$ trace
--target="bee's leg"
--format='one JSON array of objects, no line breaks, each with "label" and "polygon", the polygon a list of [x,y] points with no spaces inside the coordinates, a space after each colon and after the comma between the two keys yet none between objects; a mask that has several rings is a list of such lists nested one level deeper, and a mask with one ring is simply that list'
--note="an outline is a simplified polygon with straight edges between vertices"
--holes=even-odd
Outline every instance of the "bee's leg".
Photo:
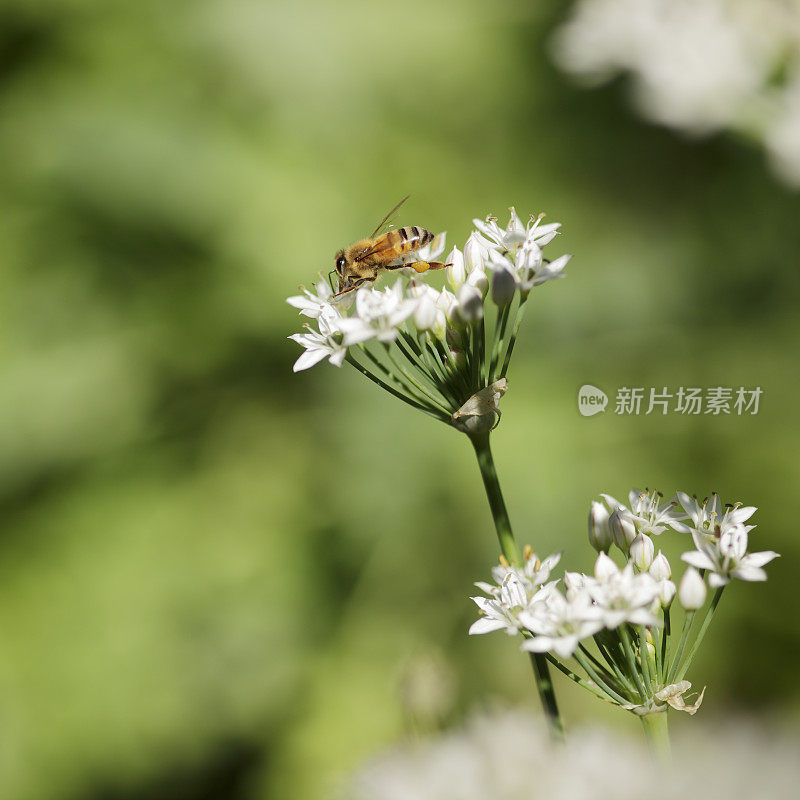
[{"label": "bee's leg", "polygon": [[414,262],[408,265],[414,268],[418,274],[433,270],[437,270],[445,268],[447,265],[440,262],[433,262],[420,261]]},{"label": "bee's leg", "polygon": [[367,283],[374,283],[378,276],[369,276],[358,279],[345,289],[342,290],[333,295],[332,300],[346,295]]}]

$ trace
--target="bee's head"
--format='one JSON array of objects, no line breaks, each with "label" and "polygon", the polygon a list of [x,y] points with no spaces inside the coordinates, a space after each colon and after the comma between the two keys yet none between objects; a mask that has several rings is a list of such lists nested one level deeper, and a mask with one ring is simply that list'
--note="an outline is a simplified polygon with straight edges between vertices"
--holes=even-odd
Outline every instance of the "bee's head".
[{"label": "bee's head", "polygon": [[329,274],[329,281],[333,287],[331,276],[335,273],[338,278],[338,290],[340,290],[344,287],[345,279],[345,275],[346,261],[343,250],[341,250],[335,255],[334,269]]},{"label": "bee's head", "polygon": [[344,251],[340,250],[335,257],[335,264],[334,268],[336,272],[340,279],[343,278],[346,264],[346,260],[344,255]]}]

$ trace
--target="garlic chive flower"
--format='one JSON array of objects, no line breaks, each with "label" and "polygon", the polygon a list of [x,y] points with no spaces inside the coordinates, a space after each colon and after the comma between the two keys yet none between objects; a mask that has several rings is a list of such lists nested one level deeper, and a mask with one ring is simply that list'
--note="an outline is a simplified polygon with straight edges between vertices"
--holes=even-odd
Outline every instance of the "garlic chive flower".
[{"label": "garlic chive flower", "polygon": [[525,548],[522,568],[510,564],[502,557],[499,565],[493,568],[492,573],[495,583],[476,582],[476,586],[490,597],[471,597],[483,614],[471,627],[469,631],[471,635],[488,633],[497,630],[503,630],[511,636],[523,629],[518,615],[530,606],[542,592],[549,591],[551,587],[542,588],[549,578],[552,569],[560,560],[560,553],[551,555],[542,562],[530,548]]},{"label": "garlic chive flower", "polygon": [[[592,502],[589,515],[589,543],[597,552],[592,573],[565,571],[561,579],[553,577],[558,555],[541,562],[526,548],[523,568],[503,562],[493,570],[494,584],[476,583],[488,597],[473,598],[483,615],[470,627],[471,635],[499,630],[522,637],[521,649],[538,656],[545,655],[548,661],[577,685],[642,718],[646,729],[666,723],[646,720],[671,710],[695,714],[702,701],[704,689],[688,702],[691,683],[684,678],[713,618],[725,585],[734,578],[751,581],[765,580],[763,566],[778,555],[771,551],[747,554],[748,536],[753,526],[744,525],[756,509],[737,505],[724,510],[717,496],[701,504],[678,492],[682,510],[676,500],[664,501],[660,493],[632,491],[629,495],[630,508],[604,493],[604,503]],[[675,584],[671,564],[660,549],[656,554],[653,537],[671,533],[683,538],[690,529],[696,549],[681,556],[689,566]],[[686,617],[673,637],[672,606],[676,594]],[[695,614],[706,606],[707,583],[716,590],[699,628],[692,624]],[[517,229],[502,234],[510,240]],[[612,538],[618,547],[612,552]]]},{"label": "garlic chive flower", "polygon": [[498,402],[508,387],[507,376],[525,305],[532,289],[553,278],[561,277],[569,256],[547,260],[541,252],[555,237],[561,224],[542,224],[542,216],[532,217],[526,226],[511,208],[511,219],[503,230],[491,216],[486,222],[477,221],[463,249],[451,248],[444,277],[450,288],[441,288],[442,279],[434,273],[421,276],[412,268],[416,261],[433,261],[445,253],[446,235],[441,232],[430,244],[397,260],[392,266],[396,281],[388,270],[376,285],[367,285],[339,297],[324,281],[286,301],[316,323],[316,328],[306,324],[307,332],[289,336],[306,350],[295,363],[295,371],[305,370],[326,359],[338,367],[346,361],[367,378],[397,398],[471,436],[487,434],[501,420]]},{"label": "garlic chive flower", "polygon": [[658,620],[649,609],[658,597],[658,584],[648,573],[636,573],[632,563],[627,564],[621,570],[608,555],[599,553],[595,567],[595,580],[587,580],[586,589],[596,606],[601,611],[604,627],[614,630],[624,623],[639,625],[658,625]]},{"label": "garlic chive flower", "polygon": [[[696,498],[679,491],[677,495],[692,525],[684,527],[688,531],[692,530],[708,536],[724,533],[732,527],[741,525],[752,517],[757,509],[752,506],[744,506],[740,503],[723,506],[717,493],[713,493],[711,497],[704,500],[701,505]],[[752,526],[743,526],[747,534],[756,527]]]},{"label": "garlic chive flower", "polygon": [[308,332],[304,334],[295,334],[289,337],[303,347],[304,351],[294,364],[294,372],[308,369],[326,358],[336,366],[341,366],[346,356],[347,348],[343,343],[344,335],[341,329],[342,319],[334,308],[327,306],[319,309],[317,316],[318,328],[317,332],[307,325]]},{"label": "garlic chive flower", "polygon": [[732,525],[712,539],[695,531],[691,531],[696,550],[682,554],[682,560],[698,569],[707,570],[708,582],[712,588],[724,586],[735,578],[745,581],[765,581],[767,577],[763,567],[768,563],[778,557],[778,553],[771,551],[748,553],[748,533],[744,525]]}]

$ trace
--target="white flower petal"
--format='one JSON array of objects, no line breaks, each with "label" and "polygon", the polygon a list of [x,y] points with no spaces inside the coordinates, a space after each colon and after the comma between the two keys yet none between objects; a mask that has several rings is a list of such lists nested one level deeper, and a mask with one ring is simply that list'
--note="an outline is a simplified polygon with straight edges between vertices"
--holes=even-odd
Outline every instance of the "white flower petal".
[{"label": "white flower petal", "polygon": [[482,617],[475,621],[470,627],[468,633],[470,635],[480,635],[500,630],[506,628],[506,624],[499,620],[486,617]]},{"label": "white flower petal", "polygon": [[328,354],[324,349],[318,349],[314,350],[310,349],[303,352],[294,364],[293,369],[294,372],[299,372],[311,368],[323,360]]},{"label": "white flower petal", "polygon": [[681,559],[686,563],[698,569],[712,570],[715,569],[715,563],[705,552],[695,551],[690,551],[682,554]]}]

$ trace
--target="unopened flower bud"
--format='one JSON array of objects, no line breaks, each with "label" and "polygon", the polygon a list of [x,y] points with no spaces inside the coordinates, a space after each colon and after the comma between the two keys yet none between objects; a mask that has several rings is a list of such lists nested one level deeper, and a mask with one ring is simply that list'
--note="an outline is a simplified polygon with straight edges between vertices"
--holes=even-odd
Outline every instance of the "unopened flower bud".
[{"label": "unopened flower bud", "polygon": [[618,508],[610,514],[608,523],[614,543],[626,554],[629,552],[629,548],[636,535],[636,530],[631,520],[627,518],[625,509]]},{"label": "unopened flower bud", "polygon": [[608,523],[610,513],[603,504],[597,501],[593,501],[590,509],[588,523],[588,531],[589,541],[592,547],[599,552],[608,552],[612,544],[612,538]]},{"label": "unopened flower bud", "polygon": [[465,283],[458,291],[458,315],[465,324],[474,324],[482,318],[484,312],[482,295],[476,288]]},{"label": "unopened flower bud", "polygon": [[671,568],[667,558],[666,558],[660,550],[653,560],[649,568],[650,575],[657,581],[665,581],[671,579]]},{"label": "unopened flower bud", "polygon": [[413,316],[415,326],[420,331],[428,331],[434,326],[436,319],[437,309],[434,301],[430,294],[426,293],[419,297],[419,300]]},{"label": "unopened flower bud", "polygon": [[702,607],[705,601],[707,592],[704,580],[699,573],[694,567],[688,567],[681,580],[678,592],[679,601],[684,609],[691,611],[695,611]]},{"label": "unopened flower bud", "polygon": [[476,269],[468,274],[466,284],[472,286],[478,290],[483,298],[486,296],[489,286],[488,278],[483,269]]},{"label": "unopened flower bud", "polygon": [[435,337],[441,340],[445,338],[447,329],[447,318],[443,310],[437,308],[435,320],[430,331]]},{"label": "unopened flower bud", "polygon": [[654,660],[656,652],[654,644],[650,641],[646,641],[646,649],[648,658]]},{"label": "unopened flower bud", "polygon": [[614,561],[604,552],[600,552],[594,566],[594,575],[599,581],[610,577],[620,571]]},{"label": "unopened flower bud", "polygon": [[447,280],[455,291],[465,282],[467,275],[464,256],[462,252],[455,246],[446,259],[447,264],[446,271]]},{"label": "unopened flower bud", "polygon": [[466,365],[466,356],[464,350],[451,348],[451,353],[452,359],[454,364],[457,369],[463,369]]},{"label": "unopened flower bud", "polygon": [[445,339],[447,346],[454,350],[463,348],[465,342],[464,333],[461,329],[451,327],[447,329]]},{"label": "unopened flower bud", "polygon": [[654,553],[654,545],[652,539],[645,534],[638,533],[630,544],[630,553],[631,559],[640,572],[644,572],[648,570],[653,561]]},{"label": "unopened flower bud", "polygon": [[466,270],[468,274],[476,270],[484,271],[484,258],[487,252],[487,248],[482,245],[480,239],[476,233],[472,233],[466,242],[463,254]]},{"label": "unopened flower bud", "polygon": [[584,589],[586,577],[581,573],[565,571],[564,576],[564,583],[566,590],[566,595],[568,600],[572,600]]},{"label": "unopened flower bud", "polygon": [[437,306],[444,314],[447,322],[451,325],[456,324],[456,317],[457,303],[455,295],[446,289],[442,289],[436,301]]},{"label": "unopened flower bud", "polygon": [[491,296],[494,303],[499,307],[503,307],[509,304],[513,299],[517,289],[516,280],[505,259],[495,253],[491,253]]},{"label": "unopened flower bud", "polygon": [[661,608],[667,608],[671,605],[677,590],[675,583],[670,580],[665,580],[660,583],[659,597]]}]

